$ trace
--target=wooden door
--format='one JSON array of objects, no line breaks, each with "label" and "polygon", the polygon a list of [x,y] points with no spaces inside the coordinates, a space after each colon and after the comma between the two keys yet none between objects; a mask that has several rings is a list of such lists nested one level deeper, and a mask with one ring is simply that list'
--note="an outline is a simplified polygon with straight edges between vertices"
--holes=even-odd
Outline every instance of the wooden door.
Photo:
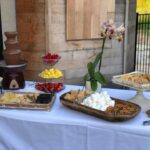
[{"label": "wooden door", "polygon": [[41,58],[42,55],[45,54],[46,50],[46,42],[45,21],[45,0],[16,0],[16,12],[17,24],[18,38],[20,43],[20,47],[23,53],[22,57],[29,62],[28,63],[25,73],[25,79],[28,80],[40,80],[39,76],[38,78],[38,74],[43,68],[43,66]]},{"label": "wooden door", "polygon": [[74,40],[91,39],[95,39],[100,38],[100,27],[102,23],[103,22],[109,19],[114,19],[115,5],[115,0],[67,0],[67,16],[66,20],[67,28],[67,36],[66,34],[67,40]]}]

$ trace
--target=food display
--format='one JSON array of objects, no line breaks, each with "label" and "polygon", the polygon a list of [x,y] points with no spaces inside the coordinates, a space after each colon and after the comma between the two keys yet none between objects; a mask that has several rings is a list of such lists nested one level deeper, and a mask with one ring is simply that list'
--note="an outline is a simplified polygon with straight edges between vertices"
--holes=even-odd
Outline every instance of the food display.
[{"label": "food display", "polygon": [[98,110],[108,112],[106,113],[119,114],[123,114],[121,115],[127,114],[131,114],[137,111],[136,110],[132,105],[130,105],[125,103],[121,104],[116,102],[110,97],[106,91],[99,93],[98,92],[92,93],[91,92],[87,90],[82,90],[84,91],[71,91],[71,92],[66,94],[64,98],[71,101],[77,101],[82,100],[80,104],[93,108]]},{"label": "food display", "polygon": [[45,79],[55,79],[59,78],[63,76],[62,72],[58,69],[54,68],[50,68],[52,69],[46,69],[40,73],[40,77],[41,77]]},{"label": "food display", "polygon": [[19,94],[11,92],[8,92],[4,93],[0,98],[0,102],[7,103],[30,103],[35,102],[35,101],[39,95],[39,93],[35,94]]},{"label": "food display", "polygon": [[113,77],[112,81],[117,84],[124,85],[122,86],[126,86],[139,90],[143,90],[150,89],[150,74],[143,73],[137,72],[133,72],[131,73],[126,74],[115,76]]},{"label": "food display", "polygon": [[0,99],[0,108],[7,108],[24,109],[31,109],[46,110],[50,110],[51,107],[54,102],[55,98],[55,95],[53,94],[38,93],[26,92],[16,92],[18,93],[12,92],[6,92],[3,94],[1,94]]},{"label": "food display", "polygon": [[86,92],[82,90],[81,91],[80,90],[78,91],[73,92],[71,91],[69,92],[64,94],[60,97],[62,104],[72,109],[86,113],[97,117],[105,120],[112,121],[124,121],[133,118],[139,113],[141,109],[139,105],[129,102],[125,101],[110,97],[106,91],[99,93],[92,93],[88,92],[88,94],[86,95],[80,94],[83,95],[82,97],[78,96],[79,92],[79,91],[81,92],[87,93],[87,90]]},{"label": "food display", "polygon": [[[45,64],[49,67],[47,67],[39,74],[39,78],[40,77],[44,79],[46,80],[42,83],[37,83],[35,86],[36,89],[42,91],[46,92],[46,93],[50,92],[48,93],[53,93],[58,92],[64,89],[64,87],[63,83],[57,82],[57,79],[63,77],[63,75],[62,71],[58,69],[53,67],[58,61],[61,57],[57,54],[48,53],[46,54],[42,57],[44,64]],[[56,81],[53,81],[54,80]]]},{"label": "food display", "polygon": [[134,74],[126,74],[121,76],[121,79],[128,82],[131,82],[139,84],[150,84],[150,74],[136,73]]},{"label": "food display", "polygon": [[124,115],[129,115],[135,113],[137,111],[136,108],[131,105],[124,103],[122,104],[116,103],[114,107],[110,106],[106,109],[106,112],[109,113],[117,115],[117,114]]},{"label": "food display", "polygon": [[74,90],[70,91],[70,92],[66,94],[64,98],[70,101],[78,101],[82,100],[86,97],[89,96],[92,92],[88,90]]},{"label": "food display", "polygon": [[42,57],[44,63],[51,65],[53,65],[57,63],[60,58],[61,57],[57,54],[48,53],[46,54]]},{"label": "food display", "polygon": [[115,101],[111,99],[109,95],[108,95],[106,91],[99,93],[96,92],[90,95],[89,97],[85,98],[81,104],[89,107],[103,111],[106,111],[108,107],[114,107],[115,103]]},{"label": "food display", "polygon": [[123,86],[133,89],[137,91],[136,95],[127,101],[129,101],[135,103],[141,106],[143,110],[144,109],[148,109],[150,106],[150,101],[144,96],[143,92],[145,91],[149,91],[150,89],[150,74],[140,72],[134,71],[136,72],[133,72],[125,74],[114,76],[113,75],[112,81],[113,83]]},{"label": "food display", "polygon": [[37,83],[35,86],[36,89],[42,91],[47,91],[51,93],[58,92],[64,89],[64,85],[61,83]]}]

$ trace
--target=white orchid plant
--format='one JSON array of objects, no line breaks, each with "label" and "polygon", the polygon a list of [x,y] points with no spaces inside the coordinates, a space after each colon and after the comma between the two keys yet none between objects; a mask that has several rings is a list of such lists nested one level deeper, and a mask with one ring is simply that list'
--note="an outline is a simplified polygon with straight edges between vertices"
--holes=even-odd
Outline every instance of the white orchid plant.
[{"label": "white orchid plant", "polygon": [[[117,28],[112,20],[109,20],[105,22],[101,25],[100,35],[103,40],[101,52],[97,54],[96,58],[95,58],[94,62],[89,62],[87,65],[88,70],[88,74],[85,75],[85,80],[87,80],[91,82],[91,87],[94,92],[96,90],[98,86],[98,85],[97,81],[98,82],[102,84],[106,84],[107,82],[105,78],[100,72],[101,65],[102,61],[102,57],[103,53],[106,40],[107,39],[112,40],[110,39],[115,39],[119,41],[119,42],[123,40],[123,38],[125,30],[124,26],[122,25]],[[98,64],[98,71],[96,71],[97,66]]]}]

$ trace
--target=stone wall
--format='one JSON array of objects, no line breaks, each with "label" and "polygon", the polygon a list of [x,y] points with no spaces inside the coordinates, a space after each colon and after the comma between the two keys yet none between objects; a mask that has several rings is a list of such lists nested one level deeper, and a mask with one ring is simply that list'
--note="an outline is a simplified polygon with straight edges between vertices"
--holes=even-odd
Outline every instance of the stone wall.
[{"label": "stone wall", "polygon": [[[87,62],[88,62],[93,59],[96,54],[101,50],[102,41],[100,40],[92,40],[70,41],[66,41],[66,33],[65,27],[66,29],[65,16],[65,9],[66,3],[65,5],[66,0],[50,0],[52,1],[47,1],[48,3],[47,12],[48,10],[48,22],[47,27],[49,40],[48,38],[48,47],[47,51],[59,53],[61,55],[61,59],[60,61],[56,66],[62,70],[63,70],[64,74],[64,79],[65,83],[74,84],[81,84],[83,81],[83,77],[87,71],[86,66]],[[116,42],[118,41],[107,41],[105,47],[102,63],[102,66],[101,71],[110,79],[112,75],[119,74],[123,72],[123,42],[121,43]],[[123,1],[116,0],[116,2],[115,21],[117,25],[121,25],[124,21],[125,17],[125,2]]]},{"label": "stone wall", "polygon": [[[2,26],[2,30],[4,34],[5,31],[16,31],[16,17],[15,4],[15,0],[0,0],[1,12]],[[3,41],[5,41],[6,38],[5,37],[3,33]]]},{"label": "stone wall", "polygon": [[[64,74],[64,79],[63,79],[65,83],[74,84],[82,84],[84,75],[87,71],[86,66],[89,61],[94,59],[94,56],[101,50],[102,40],[90,40],[70,41],[66,41],[66,0],[45,0],[46,4],[46,13],[45,17],[46,21],[46,51],[54,52],[61,54],[61,59],[56,66],[62,70]],[[132,71],[133,67],[133,61],[134,55],[135,33],[134,35],[135,27],[135,12],[136,0],[131,0],[133,1],[127,0],[116,0],[115,21],[118,27],[122,23],[126,24],[127,33],[126,33],[128,37],[125,42],[119,43],[116,41],[107,41],[105,47],[102,63],[101,71],[111,80],[112,75],[120,74],[120,73]],[[15,4],[15,0],[0,0],[2,13],[3,32],[7,30],[16,30]],[[126,12],[126,8],[127,1],[129,1],[129,9],[128,18],[125,17]],[[128,19],[128,22],[125,22],[125,19]],[[29,76],[33,76],[35,78],[33,75],[29,74]],[[37,73],[34,74],[37,76]],[[39,64],[42,65],[42,63]]]}]

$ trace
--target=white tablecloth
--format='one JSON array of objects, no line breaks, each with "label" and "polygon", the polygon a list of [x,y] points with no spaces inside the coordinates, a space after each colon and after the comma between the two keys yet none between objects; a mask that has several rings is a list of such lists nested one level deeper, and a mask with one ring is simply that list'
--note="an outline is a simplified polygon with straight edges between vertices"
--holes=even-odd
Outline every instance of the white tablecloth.
[{"label": "white tablecloth", "polygon": [[[144,112],[141,112],[138,116],[131,120],[125,122],[121,122],[115,123],[109,122],[75,111],[69,109],[65,107],[60,103],[59,96],[68,91],[72,89],[80,89],[83,87],[66,85],[66,89],[57,94],[56,100],[50,112],[44,111],[20,110],[8,110],[0,109],[0,150],[150,150],[150,126],[142,126],[143,121],[148,120],[148,118]],[[134,96],[136,93],[135,91],[112,89],[102,89],[107,91],[113,97],[119,98],[125,100],[126,100]],[[36,91],[33,85],[29,82],[25,89],[19,91]],[[147,98],[150,98],[150,93],[146,92],[148,93],[144,93]]]}]

